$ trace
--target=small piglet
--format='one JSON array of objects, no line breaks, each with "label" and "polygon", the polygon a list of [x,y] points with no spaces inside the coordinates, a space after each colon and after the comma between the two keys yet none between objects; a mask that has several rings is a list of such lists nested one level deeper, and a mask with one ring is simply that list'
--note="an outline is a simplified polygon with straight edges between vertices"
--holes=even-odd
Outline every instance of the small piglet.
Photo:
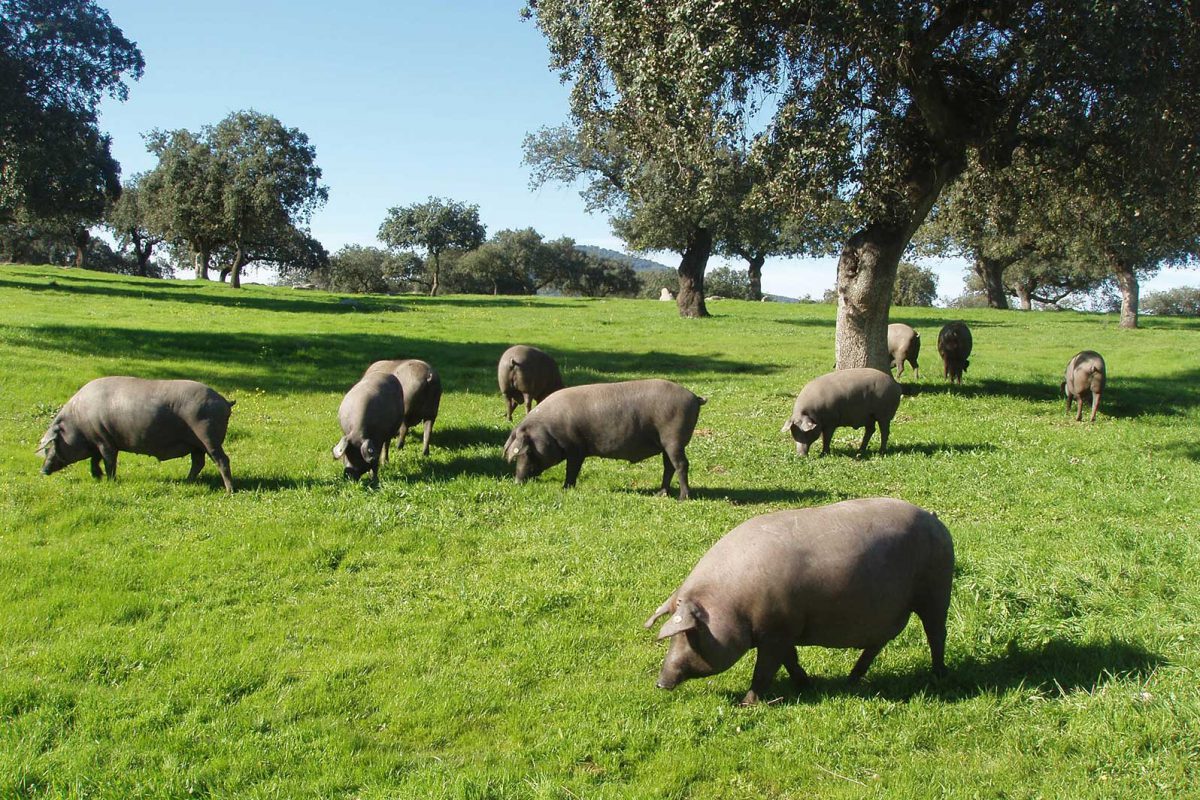
[{"label": "small piglet", "polygon": [[897,370],[896,378],[903,376],[905,360],[911,364],[919,381],[920,377],[918,361],[920,347],[920,334],[907,324],[899,323],[894,323],[888,325],[888,349],[892,362],[892,367]]},{"label": "small piglet", "polygon": [[831,372],[813,379],[803,387],[795,402],[792,414],[782,427],[781,432],[792,434],[799,455],[805,455],[818,436],[822,438],[822,455],[828,455],[833,434],[837,427],[866,428],[858,454],[864,455],[877,423],[881,434],[880,454],[885,453],[891,422],[898,408],[901,396],[901,385],[888,373],[870,368],[857,368]]},{"label": "small piglet", "polygon": [[[424,424],[422,455],[428,456],[432,430],[438,414],[442,392],[440,376],[427,362],[415,359],[377,361],[370,365],[365,373],[378,372],[394,375],[400,381],[403,397],[403,417],[399,430],[397,448],[403,448],[409,428]],[[390,442],[385,440],[383,448],[383,460],[388,460]]]},{"label": "small piglet", "polygon": [[506,462],[516,461],[516,480],[522,482],[565,460],[567,464],[564,488],[574,487],[585,457],[594,456],[638,462],[660,453],[663,457],[662,494],[668,494],[672,477],[678,471],[680,488],[679,500],[689,497],[688,464],[685,449],[693,433],[701,407],[706,401],[680,385],[666,380],[655,379],[577,386],[559,390],[545,399],[515,427],[504,447]]},{"label": "small piglet", "polygon": [[498,367],[498,382],[500,390],[507,402],[507,419],[511,421],[514,409],[523,401],[528,414],[534,401],[539,403],[552,393],[563,388],[564,384],[558,367],[553,358],[543,351],[533,346],[516,345],[506,350],[500,359]]},{"label": "small piglet", "polygon": [[1091,402],[1091,415],[1089,421],[1094,422],[1100,400],[1106,381],[1106,367],[1103,357],[1095,351],[1085,350],[1077,354],[1068,362],[1061,388],[1066,397],[1066,408],[1070,411],[1074,400],[1078,405],[1076,420],[1081,421],[1085,402]]},{"label": "small piglet", "polygon": [[963,374],[969,366],[968,358],[972,349],[972,336],[966,324],[960,321],[954,321],[943,326],[939,333],[937,344],[938,351],[943,361],[944,369],[944,377],[961,385]]},{"label": "small piglet", "polygon": [[886,497],[845,501],[821,507],[780,511],[755,517],[733,529],[709,549],[683,583],[644,624],[649,629],[659,617],[670,614],[657,638],[673,637],[656,684],[668,690],[691,678],[716,674],[730,668],[746,651],[757,647],[757,659],[744,704],[755,704],[767,691],[780,666],[785,666],[798,689],[808,680],[797,658],[796,646],[855,648],[863,651],[849,675],[852,682],[861,679],[880,650],[903,630],[913,612],[921,619],[928,640],[934,674],[943,676],[946,622],[955,565],[951,535],[935,515],[906,502]]},{"label": "small piglet", "polygon": [[366,472],[370,471],[372,483],[377,483],[380,458],[384,444],[397,435],[403,419],[403,397],[400,382],[393,374],[369,370],[345,395],[339,407],[339,422],[344,435],[332,449],[332,457],[344,463],[344,477],[357,481]]},{"label": "small piglet", "polygon": [[233,403],[202,383],[188,380],[149,380],[132,377],[115,376],[95,379],[86,384],[63,406],[41,440],[38,450],[46,455],[41,473],[48,475],[74,463],[90,457],[92,477],[99,478],[101,461],[108,479],[115,478],[118,452],[125,451],[153,456],[161,461],[190,455],[193,462],[187,480],[195,479],[203,467],[206,452],[216,464],[227,492],[233,492],[229,461],[222,447]]}]

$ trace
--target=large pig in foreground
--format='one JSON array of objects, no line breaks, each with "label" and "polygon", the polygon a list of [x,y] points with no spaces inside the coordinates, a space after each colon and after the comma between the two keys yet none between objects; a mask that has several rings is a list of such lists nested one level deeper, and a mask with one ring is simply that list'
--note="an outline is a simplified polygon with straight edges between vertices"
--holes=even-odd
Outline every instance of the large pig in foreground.
[{"label": "large pig in foreground", "polygon": [[507,402],[507,419],[511,421],[513,412],[517,405],[524,402],[527,414],[531,409],[533,402],[541,402],[552,393],[562,388],[564,384],[556,363],[552,357],[536,347],[517,345],[507,349],[501,357],[498,366],[498,382],[500,390]]},{"label": "large pig in foreground", "polygon": [[383,446],[398,433],[403,417],[403,396],[399,380],[390,373],[368,371],[345,395],[339,407],[339,422],[344,435],[332,449],[333,458],[343,461],[345,478],[356,481],[366,472],[370,471],[372,483],[378,483],[378,469]]},{"label": "large pig in foreground", "polygon": [[564,488],[574,487],[585,456],[595,456],[638,462],[660,453],[664,456],[661,493],[668,494],[672,477],[677,471],[680,485],[679,500],[689,497],[688,464],[685,449],[693,433],[701,407],[706,401],[680,385],[666,380],[655,379],[577,386],[559,390],[545,399],[515,427],[504,447],[506,461],[516,461],[516,480],[522,482],[565,460],[567,464]]},{"label": "large pig in foreground", "polygon": [[92,477],[101,478],[101,461],[108,479],[115,478],[118,452],[125,451],[153,456],[161,461],[190,455],[193,462],[187,480],[194,480],[203,467],[206,452],[216,464],[227,492],[233,492],[229,460],[222,448],[233,403],[202,383],[188,380],[149,380],[132,377],[116,376],[95,379],[86,384],[63,406],[42,438],[38,450],[46,455],[41,471],[47,475],[90,456]]},{"label": "large pig in foreground", "polygon": [[920,334],[910,326],[902,323],[894,323],[888,325],[888,349],[892,362],[892,367],[897,370],[896,378],[903,376],[905,360],[911,364],[919,381],[920,377],[918,361],[920,349]]},{"label": "large pig in foreground", "polygon": [[792,414],[783,426],[781,432],[790,433],[796,442],[797,452],[804,456],[819,435],[822,439],[822,456],[829,453],[831,439],[836,428],[846,426],[854,428],[866,427],[858,455],[863,455],[878,423],[881,438],[880,453],[885,453],[891,422],[898,408],[901,396],[901,386],[890,374],[871,368],[857,368],[831,372],[813,379],[803,387],[795,402]]},{"label": "large pig in foreground", "polygon": [[785,666],[798,689],[808,680],[797,658],[797,645],[863,649],[849,676],[852,682],[861,679],[880,650],[903,630],[913,612],[921,619],[928,640],[934,674],[943,675],[947,616],[954,568],[953,545],[948,531],[935,515],[908,503],[887,497],[847,501],[816,508],[780,511],[755,517],[730,531],[708,550],[683,583],[645,623],[647,629],[662,615],[670,615],[657,638],[673,637],[656,685],[669,690],[687,679],[719,673],[731,667],[746,651],[757,647],[757,659],[743,704],[754,704],[764,695],[781,666]]},{"label": "large pig in foreground", "polygon": [[[377,361],[370,365],[365,374],[373,371],[394,375],[401,384],[403,399],[403,418],[399,429],[397,447],[403,449],[408,430],[419,424],[424,424],[422,454],[428,456],[432,430],[438,414],[442,392],[440,376],[427,362],[415,359]],[[390,442],[384,441],[383,460],[388,460]]]},{"label": "large pig in foreground", "polygon": [[1100,400],[1106,381],[1106,369],[1103,357],[1095,351],[1085,350],[1075,355],[1068,363],[1061,387],[1066,397],[1066,407],[1070,412],[1074,400],[1078,405],[1076,420],[1081,421],[1085,402],[1090,402],[1092,410],[1089,421],[1094,422]]},{"label": "large pig in foreground", "polygon": [[960,321],[954,321],[943,326],[939,333],[937,344],[938,351],[943,361],[944,369],[944,377],[948,378],[951,382],[962,383],[963,374],[969,366],[969,358],[972,348],[972,336],[966,324]]}]

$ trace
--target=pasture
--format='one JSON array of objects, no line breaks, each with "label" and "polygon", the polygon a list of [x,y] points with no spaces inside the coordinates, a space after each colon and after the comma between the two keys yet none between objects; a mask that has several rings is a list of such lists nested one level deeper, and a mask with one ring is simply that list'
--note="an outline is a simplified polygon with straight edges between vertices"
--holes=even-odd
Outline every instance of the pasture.
[{"label": "pasture", "polygon": [[[712,320],[680,320],[672,303],[567,298],[354,297],[272,288],[145,280],[54,268],[0,268],[0,797],[619,798],[1185,796],[1200,780],[1200,322],[1144,318],[1142,330],[1119,331],[1115,315],[892,309],[923,334],[921,392],[902,401],[886,457],[852,458],[862,431],[838,430],[831,457],[799,459],[781,427],[802,384],[833,366],[834,307],[714,301]],[[815,686],[797,695],[781,672],[767,703],[741,709],[754,659],[667,693],[653,686],[666,647],[640,626],[719,536],[756,513],[875,495],[899,497],[936,512],[954,536],[957,558],[944,679],[935,681],[918,621],[885,648],[860,686],[845,685],[856,651],[800,650]],[[567,384],[666,376],[708,398],[689,449],[693,501],[656,497],[662,464],[587,460],[575,491],[562,491],[563,465],[520,487],[499,452],[509,430],[494,373],[498,356],[511,343],[537,344],[556,356]],[[226,445],[238,494],[226,496],[210,463],[197,483],[184,483],[189,463],[122,454],[117,482],[92,481],[85,462],[44,478],[34,449],[58,407],[89,379],[106,374],[197,378],[236,401]],[[423,357],[440,371],[446,392],[427,460],[411,442],[382,469],[379,489],[344,482],[332,456],[340,397],[372,359]],[[1105,355],[1110,381],[1095,424],[1076,423],[1057,391],[1067,359],[1085,347]],[[939,326],[965,318],[976,342],[962,387],[946,385],[934,344]]]}]

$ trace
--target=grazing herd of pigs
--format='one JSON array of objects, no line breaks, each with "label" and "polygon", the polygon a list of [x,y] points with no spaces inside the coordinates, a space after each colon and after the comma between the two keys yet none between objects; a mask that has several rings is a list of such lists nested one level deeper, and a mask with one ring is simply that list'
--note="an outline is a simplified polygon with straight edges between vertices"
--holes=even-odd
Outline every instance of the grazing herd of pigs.
[{"label": "grazing herd of pigs", "polygon": [[[922,621],[936,675],[945,673],[944,650],[954,562],[951,535],[933,513],[893,498],[870,498],[758,515],[730,531],[704,554],[690,574],[645,623],[646,628],[667,615],[657,637],[672,639],[656,685],[669,689],[690,678],[723,672],[753,648],[758,652],[745,704],[758,702],[782,666],[799,688],[807,681],[795,648],[808,645],[862,650],[849,679],[860,680],[879,651],[903,630],[913,613]],[[687,447],[706,399],[671,381],[655,379],[566,387],[553,357],[534,347],[513,346],[499,358],[498,381],[509,419],[522,401],[527,413],[510,435],[502,451],[520,483],[566,461],[565,488],[574,486],[586,456],[637,461],[662,454],[661,494],[669,494],[672,478],[678,474],[680,501],[689,498]],[[114,478],[120,450],[170,459],[191,455],[190,480],[196,478],[208,457],[216,464],[227,492],[233,491],[229,460],[222,447],[233,403],[198,381],[105,377],[88,382],[61,409],[40,442],[45,475],[90,457],[92,476]],[[368,473],[374,482],[394,438],[402,448],[409,429],[423,424],[422,454],[427,455],[443,389],[437,371],[423,360],[381,360],[370,365],[340,403],[338,419],[343,435],[331,451],[352,481]],[[860,457],[878,425],[881,454],[886,452],[891,422],[901,401],[901,385],[887,373],[872,369],[847,369],[818,376],[804,386],[782,431],[791,435],[801,456],[819,436],[825,456],[837,427],[864,428]],[[1079,421],[1088,402],[1094,420],[1106,378],[1104,359],[1094,351],[1081,351],[1068,362],[1061,389]],[[943,326],[936,342],[947,380],[961,384],[972,347],[971,331],[960,321]],[[920,335],[907,324],[891,324],[887,343],[898,378],[909,363],[919,379]]]}]

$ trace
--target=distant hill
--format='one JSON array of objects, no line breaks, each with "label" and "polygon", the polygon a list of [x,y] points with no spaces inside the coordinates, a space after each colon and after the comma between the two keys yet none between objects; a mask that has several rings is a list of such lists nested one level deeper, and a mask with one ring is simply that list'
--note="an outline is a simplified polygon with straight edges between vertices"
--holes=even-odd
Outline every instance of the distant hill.
[{"label": "distant hill", "polygon": [[667,270],[674,270],[675,268],[651,260],[630,255],[613,250],[596,246],[582,245],[577,244],[576,249],[587,254],[628,264],[636,271]]}]

